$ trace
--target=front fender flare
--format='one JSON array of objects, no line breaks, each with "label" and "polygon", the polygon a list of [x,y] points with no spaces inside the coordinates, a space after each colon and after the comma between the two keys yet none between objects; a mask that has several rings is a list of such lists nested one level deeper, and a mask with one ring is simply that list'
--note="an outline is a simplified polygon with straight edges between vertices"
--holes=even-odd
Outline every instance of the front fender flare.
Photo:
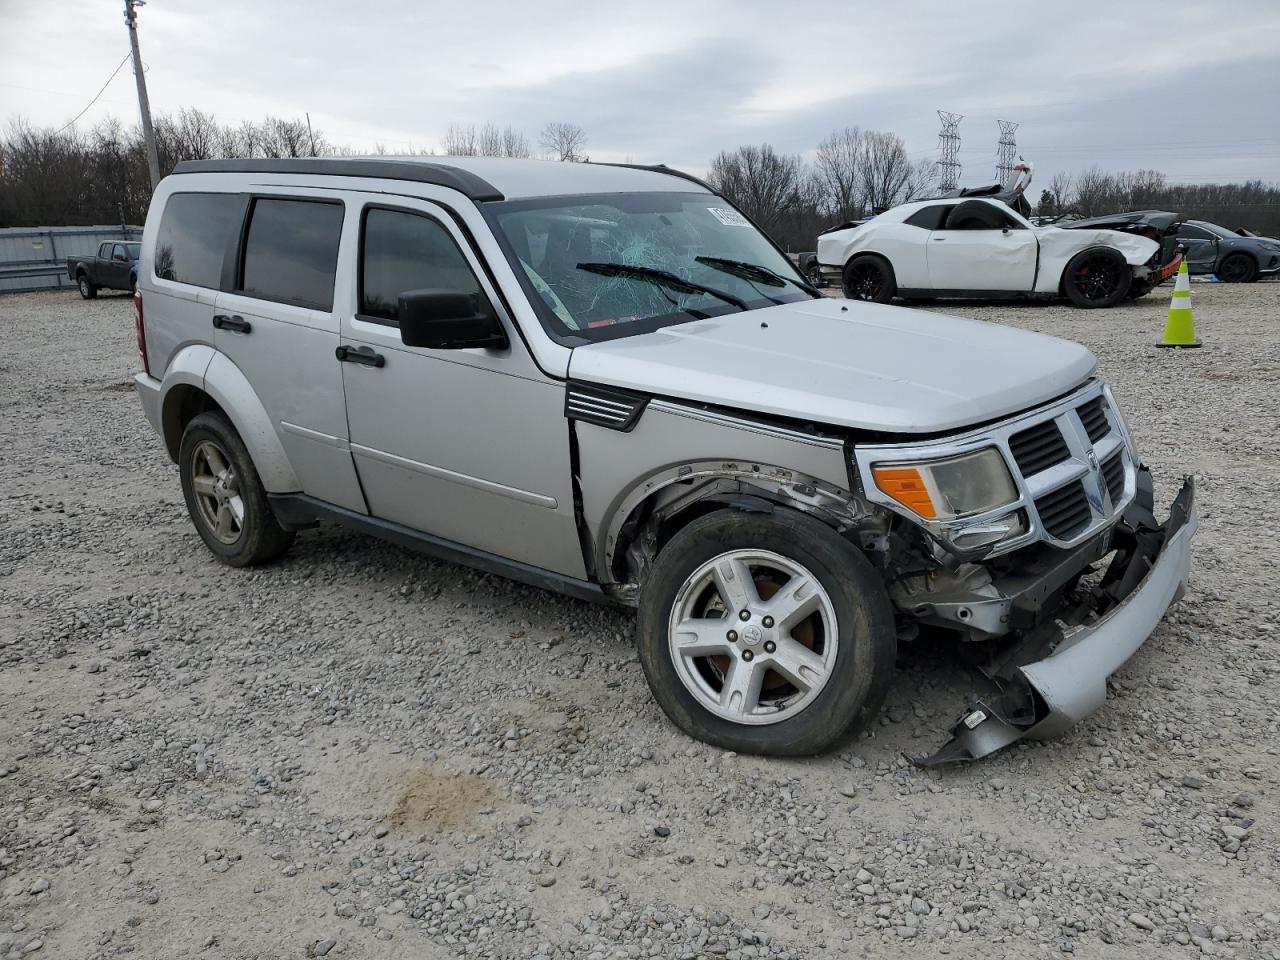
[{"label": "front fender flare", "polygon": [[714,499],[744,509],[767,509],[772,505],[785,505],[810,513],[837,517],[846,522],[855,522],[864,514],[851,495],[829,483],[790,469],[744,460],[738,462],[718,460],[693,462],[669,466],[654,472],[616,499],[601,530],[603,534],[596,546],[596,564],[602,580],[612,582],[613,563],[617,554],[622,529],[644,504],[660,492],[676,484],[694,481],[728,480],[743,484],[744,491],[727,497],[710,492],[694,499]]}]

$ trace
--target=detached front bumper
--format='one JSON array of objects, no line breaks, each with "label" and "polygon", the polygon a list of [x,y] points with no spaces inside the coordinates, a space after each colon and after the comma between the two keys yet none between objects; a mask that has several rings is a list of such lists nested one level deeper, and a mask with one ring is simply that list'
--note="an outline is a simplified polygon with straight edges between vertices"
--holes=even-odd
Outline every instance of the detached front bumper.
[{"label": "detached front bumper", "polygon": [[[1001,693],[989,701],[972,703],[953,729],[952,739],[932,756],[915,761],[924,766],[980,758],[1023,738],[1045,739],[1057,735],[1104,704],[1107,678],[1129,659],[1151,634],[1169,606],[1179,598],[1190,569],[1191,541],[1199,522],[1194,509],[1194,483],[1189,478],[1173,502],[1167,522],[1157,526],[1146,505],[1135,504],[1124,518],[1124,540],[1098,591],[1110,605],[1096,620],[1063,630],[1057,628],[1019,646],[1031,653],[1026,662],[1020,662],[1016,648],[1004,671]],[[1041,659],[1035,659],[1048,645],[1050,652]]]}]

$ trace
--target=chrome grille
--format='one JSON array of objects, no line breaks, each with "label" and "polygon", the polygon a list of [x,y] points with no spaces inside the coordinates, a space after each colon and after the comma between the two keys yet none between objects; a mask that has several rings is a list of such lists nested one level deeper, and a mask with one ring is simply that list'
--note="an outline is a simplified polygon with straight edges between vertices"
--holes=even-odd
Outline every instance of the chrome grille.
[{"label": "chrome grille", "polygon": [[[855,445],[854,454],[861,477],[870,477],[876,463],[936,459],[993,447],[1001,451],[1011,471],[1017,499],[983,513],[923,523],[946,539],[1005,518],[1010,512],[1023,511],[1026,521],[1026,533],[999,542],[988,556],[1007,553],[1038,541],[1072,548],[1112,524],[1136,493],[1136,462],[1110,392],[1099,381],[1091,381],[1071,393],[1041,407],[1009,419],[955,435],[917,443]],[[915,515],[869,483],[863,485],[866,496],[890,510]]]},{"label": "chrome grille", "polygon": [[1088,526],[1092,516],[1087,496],[1081,481],[1075,480],[1035,500],[1035,506],[1045,530],[1052,536],[1061,540],[1067,540]]},{"label": "chrome grille", "polygon": [[1091,442],[1096,443],[1110,432],[1110,427],[1106,416],[1103,397],[1099,396],[1077,408],[1077,413]]},{"label": "chrome grille", "polygon": [[1057,423],[1053,420],[1049,420],[1013,435],[1009,441],[1010,451],[1019,469],[1024,476],[1032,476],[1067,459],[1070,454]]},{"label": "chrome grille", "polygon": [[1102,465],[1102,475],[1110,498],[1113,503],[1118,502],[1124,491],[1125,480],[1124,465],[1122,453],[1118,451],[1106,460]]}]

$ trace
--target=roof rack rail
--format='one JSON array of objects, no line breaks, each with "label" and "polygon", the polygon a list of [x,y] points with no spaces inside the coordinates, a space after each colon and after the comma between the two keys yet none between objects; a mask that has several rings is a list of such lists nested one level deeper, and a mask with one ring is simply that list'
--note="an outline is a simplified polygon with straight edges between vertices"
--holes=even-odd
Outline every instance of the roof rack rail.
[{"label": "roof rack rail", "polygon": [[172,173],[176,175],[199,173],[261,173],[302,174],[372,178],[386,178],[431,184],[457,190],[476,202],[501,201],[506,198],[497,188],[482,178],[466,170],[443,163],[370,158],[298,158],[276,159],[256,159],[188,160],[177,163]]}]

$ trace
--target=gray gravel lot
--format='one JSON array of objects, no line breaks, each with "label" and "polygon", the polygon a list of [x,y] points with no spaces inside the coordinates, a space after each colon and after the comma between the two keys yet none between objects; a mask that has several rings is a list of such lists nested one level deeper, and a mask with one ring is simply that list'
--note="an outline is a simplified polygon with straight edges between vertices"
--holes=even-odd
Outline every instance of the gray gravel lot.
[{"label": "gray gravel lot", "polygon": [[880,723],[843,754],[797,762],[727,755],[678,735],[650,699],[633,650],[631,617],[424,558],[329,525],[303,534],[283,562],[252,572],[215,564],[186,518],[176,474],[132,395],[133,323],[129,298],[54,292],[0,298],[0,957],[808,957],[1280,957],[1280,662],[1276,656],[1280,615],[1280,282],[1237,287],[1195,283],[1193,298],[1203,351],[1156,351],[1168,292],[1109,311],[1084,312],[1058,306],[950,305],[946,310],[1078,339],[1098,354],[1167,502],[1183,472],[1197,475],[1202,519],[1189,594],[1115,680],[1108,705],[1057,743],[1022,745],[972,766],[923,772],[902,759],[940,744],[972,681],[943,645],[909,646]]}]

